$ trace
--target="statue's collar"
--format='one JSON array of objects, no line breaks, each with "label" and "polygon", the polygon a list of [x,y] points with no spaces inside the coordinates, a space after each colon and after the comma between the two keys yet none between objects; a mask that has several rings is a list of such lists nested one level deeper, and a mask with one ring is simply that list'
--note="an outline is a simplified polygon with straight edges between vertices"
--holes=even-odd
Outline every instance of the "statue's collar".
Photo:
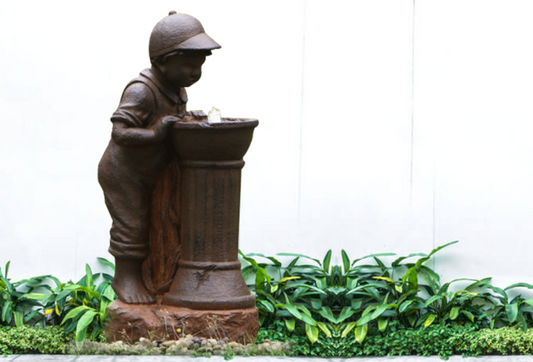
[{"label": "statue's collar", "polygon": [[143,76],[149,79],[156,85],[158,89],[175,103],[178,104],[186,104],[188,100],[187,98],[187,94],[184,88],[180,87],[178,92],[169,88],[165,86],[163,82],[159,79],[156,76],[151,70],[152,69],[148,68],[139,73]]}]

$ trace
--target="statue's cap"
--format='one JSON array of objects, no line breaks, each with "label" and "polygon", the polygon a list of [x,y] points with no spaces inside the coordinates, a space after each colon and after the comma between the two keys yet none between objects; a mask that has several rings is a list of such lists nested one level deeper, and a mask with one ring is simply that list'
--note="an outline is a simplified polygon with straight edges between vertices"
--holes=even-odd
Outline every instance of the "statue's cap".
[{"label": "statue's cap", "polygon": [[168,16],[158,22],[152,31],[149,44],[149,54],[151,59],[171,52],[177,50],[214,50],[222,47],[206,34],[202,24],[195,18],[186,14],[181,14],[174,11],[170,11]]}]

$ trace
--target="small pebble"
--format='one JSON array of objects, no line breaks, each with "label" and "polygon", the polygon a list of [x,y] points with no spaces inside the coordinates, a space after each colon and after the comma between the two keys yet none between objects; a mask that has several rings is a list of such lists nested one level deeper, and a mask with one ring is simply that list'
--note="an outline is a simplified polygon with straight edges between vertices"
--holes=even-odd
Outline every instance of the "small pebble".
[{"label": "small pebble", "polygon": [[232,341],[228,343],[228,346],[233,349],[234,348],[238,347],[240,345],[237,342],[233,341]]}]

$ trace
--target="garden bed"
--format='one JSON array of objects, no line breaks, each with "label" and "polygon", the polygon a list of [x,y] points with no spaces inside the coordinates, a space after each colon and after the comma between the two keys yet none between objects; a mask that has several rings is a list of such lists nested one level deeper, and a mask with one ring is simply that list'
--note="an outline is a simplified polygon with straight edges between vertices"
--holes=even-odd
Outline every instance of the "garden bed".
[{"label": "garden bed", "polygon": [[[55,277],[48,275],[12,282],[8,277],[9,262],[0,274],[0,354],[40,353],[45,354],[151,355],[155,356],[170,355],[192,356],[219,355],[226,357],[272,355],[337,358],[379,356],[436,356],[447,358],[456,355],[533,355],[533,300],[519,293],[520,289],[533,289],[532,284],[518,283],[502,288],[493,285],[491,278],[476,280],[464,278],[442,283],[438,274],[425,264],[434,254],[455,242],[433,249],[429,254],[417,253],[398,257],[392,253],[375,254],[351,260],[345,251],[341,251],[342,265],[333,265],[331,249],[321,260],[300,254],[280,253],[276,257],[240,253],[243,275],[256,299],[260,328],[256,344],[242,345],[224,338],[214,340],[202,339],[189,334],[194,331],[180,331],[180,338],[173,340],[167,336],[147,335],[143,340],[106,344],[104,333],[107,307],[116,297],[111,287],[114,265],[105,259],[99,259],[108,271],[95,274],[87,264],[86,273],[77,283],[62,283]],[[507,293],[513,288],[514,297]]]}]

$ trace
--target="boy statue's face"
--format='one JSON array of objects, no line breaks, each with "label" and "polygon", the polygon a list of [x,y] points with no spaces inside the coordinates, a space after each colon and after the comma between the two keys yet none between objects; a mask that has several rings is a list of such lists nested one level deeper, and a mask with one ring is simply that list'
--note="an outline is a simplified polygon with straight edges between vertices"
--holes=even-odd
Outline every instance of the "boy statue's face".
[{"label": "boy statue's face", "polygon": [[201,67],[205,61],[207,55],[197,54],[185,54],[177,55],[177,54],[166,57],[164,63],[160,65],[160,68],[166,81],[173,87],[188,87],[197,82],[201,76]]}]

